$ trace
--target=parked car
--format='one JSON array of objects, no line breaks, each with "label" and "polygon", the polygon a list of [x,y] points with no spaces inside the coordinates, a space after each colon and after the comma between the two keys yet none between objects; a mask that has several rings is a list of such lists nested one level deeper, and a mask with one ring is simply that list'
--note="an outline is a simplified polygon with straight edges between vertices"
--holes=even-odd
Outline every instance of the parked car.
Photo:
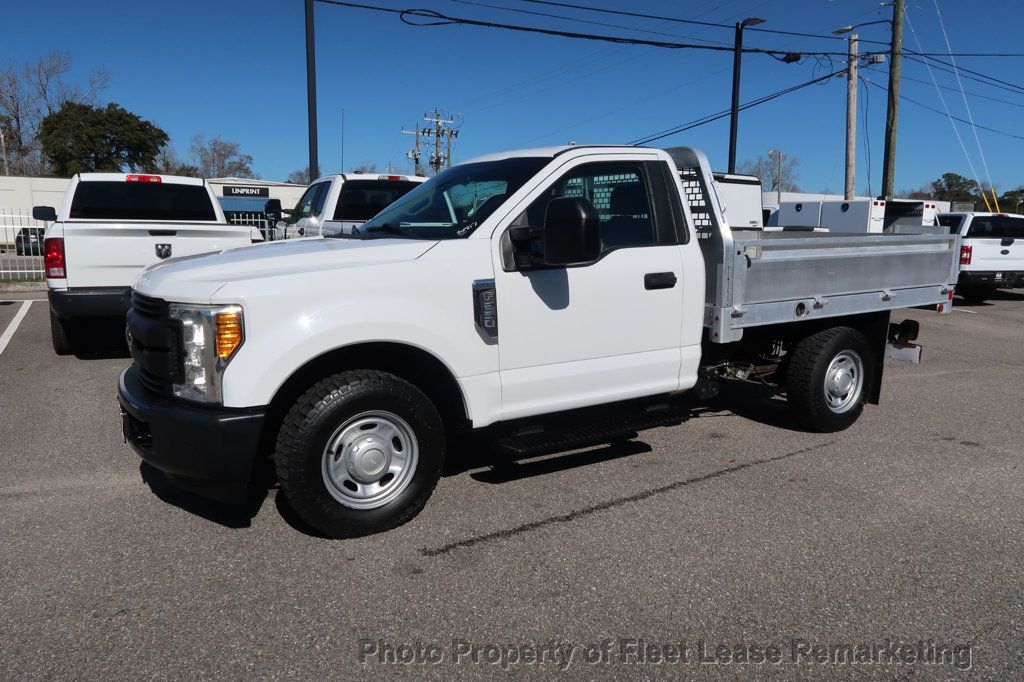
[{"label": "parked car", "polygon": [[952,234],[961,236],[960,269],[956,291],[967,300],[973,302],[984,302],[999,288],[1015,288],[1024,287],[1024,215],[975,212],[940,214],[938,218],[940,224]]},{"label": "parked car", "polygon": [[113,173],[76,174],[71,180],[59,211],[52,207],[38,206],[32,210],[35,219],[52,223],[44,234],[44,272],[47,283],[53,348],[58,355],[74,353],[78,324],[97,318],[123,316],[128,308],[132,284],[146,266],[165,259],[233,248],[263,240],[256,227],[228,224],[210,186],[202,179],[172,176]]},{"label": "parked car", "polygon": [[263,456],[271,452],[282,494],[309,525],[332,537],[356,536],[396,527],[419,513],[440,478],[448,439],[470,431],[511,453],[528,454],[606,442],[670,419],[674,393],[691,390],[708,397],[719,379],[747,380],[784,387],[795,415],[809,428],[827,433],[847,428],[880,396],[884,357],[892,341],[904,355],[920,360],[915,323],[890,324],[891,310],[928,305],[948,314],[957,273],[956,237],[949,235],[844,235],[732,231],[710,189],[714,182],[705,156],[696,150],[572,146],[493,154],[453,167],[420,185],[346,238],[287,242],[184,259],[146,269],[136,284],[128,319],[134,363],[118,379],[124,437],[142,458],[183,486],[210,493],[211,481],[242,494]]},{"label": "parked car", "polygon": [[16,255],[21,256],[35,256],[42,255],[43,251],[43,243],[45,228],[26,227],[19,230],[15,238]]},{"label": "parked car", "polygon": [[287,228],[287,238],[330,236],[350,233],[427,179],[419,176],[350,173],[325,176],[312,183],[291,212],[291,223]]}]

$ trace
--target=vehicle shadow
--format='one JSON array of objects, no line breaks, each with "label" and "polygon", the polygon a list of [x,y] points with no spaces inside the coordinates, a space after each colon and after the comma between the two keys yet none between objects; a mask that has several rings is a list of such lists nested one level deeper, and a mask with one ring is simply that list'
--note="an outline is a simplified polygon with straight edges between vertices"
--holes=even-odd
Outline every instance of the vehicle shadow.
[{"label": "vehicle shadow", "polygon": [[125,322],[123,318],[104,318],[91,321],[86,325],[80,325],[72,330],[71,339],[74,345],[76,358],[81,360],[126,359],[131,357],[125,337]]},{"label": "vehicle shadow", "polygon": [[164,473],[144,462],[140,466],[140,474],[143,480],[157,497],[164,502],[170,504],[199,517],[226,527],[238,529],[250,527],[252,519],[258,514],[269,491],[268,485],[253,486],[246,501],[236,504],[214,500],[182,489],[167,478]]},{"label": "vehicle shadow", "polygon": [[954,307],[965,307],[969,308],[982,307],[991,307],[993,301],[1013,301],[1017,302],[1024,301],[1024,293],[1016,293],[1018,292],[1002,289],[998,289],[993,292],[983,301],[971,301],[964,298],[958,294],[955,294],[954,303]]}]

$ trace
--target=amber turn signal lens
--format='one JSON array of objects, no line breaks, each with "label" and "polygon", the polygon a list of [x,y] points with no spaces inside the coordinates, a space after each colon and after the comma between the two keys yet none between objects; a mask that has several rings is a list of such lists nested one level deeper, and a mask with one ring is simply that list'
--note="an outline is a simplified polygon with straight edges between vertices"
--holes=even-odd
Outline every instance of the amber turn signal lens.
[{"label": "amber turn signal lens", "polygon": [[242,327],[241,312],[236,311],[232,312],[220,312],[216,314],[216,354],[218,358],[223,359],[229,358],[242,343]]}]

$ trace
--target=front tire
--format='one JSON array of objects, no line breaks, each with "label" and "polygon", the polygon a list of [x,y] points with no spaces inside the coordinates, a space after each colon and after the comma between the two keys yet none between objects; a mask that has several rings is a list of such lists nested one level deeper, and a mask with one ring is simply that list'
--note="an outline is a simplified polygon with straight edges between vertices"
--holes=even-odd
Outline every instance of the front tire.
[{"label": "front tire", "polygon": [[441,476],[445,453],[445,436],[442,421],[435,407],[418,388],[394,375],[377,371],[359,370],[339,373],[314,385],[297,400],[285,417],[279,432],[274,460],[281,491],[301,518],[319,532],[335,538],[355,537],[385,531],[405,523],[421,511]]},{"label": "front tire", "polygon": [[787,399],[796,417],[809,429],[820,432],[834,432],[844,430],[856,422],[862,412],[867,393],[874,381],[873,354],[867,340],[861,332],[847,327],[835,327],[815,333],[801,340],[793,350],[787,373]]}]

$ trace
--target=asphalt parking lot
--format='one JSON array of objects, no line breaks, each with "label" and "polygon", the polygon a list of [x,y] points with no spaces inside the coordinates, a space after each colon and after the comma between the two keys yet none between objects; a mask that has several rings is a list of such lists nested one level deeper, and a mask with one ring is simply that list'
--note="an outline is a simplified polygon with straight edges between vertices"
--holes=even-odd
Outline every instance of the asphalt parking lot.
[{"label": "asphalt parking lot", "polygon": [[[910,310],[922,324],[923,365],[887,362],[883,400],[847,432],[821,435],[796,431],[782,407],[737,386],[678,426],[645,431],[634,442],[506,464],[461,454],[420,516],[393,532],[351,541],[328,541],[305,532],[273,490],[244,508],[223,507],[176,494],[147,470],[121,439],[114,382],[129,361],[115,351],[120,329],[103,330],[88,357],[55,357],[50,348],[46,302],[32,302],[0,357],[0,678],[350,677],[401,672],[437,677],[566,672],[574,677],[769,675],[1019,679],[1024,668],[1024,481],[1021,476],[1024,295],[1004,293],[987,305],[962,306],[950,316]],[[882,652],[875,662],[835,661],[835,651],[874,645]],[[778,663],[735,662],[741,653],[775,646],[781,651]],[[916,661],[885,659],[887,642],[915,647]],[[10,328],[23,303],[0,303],[0,335]],[[960,648],[941,662],[928,653],[946,645]],[[29,292],[0,299],[41,297]]]}]

